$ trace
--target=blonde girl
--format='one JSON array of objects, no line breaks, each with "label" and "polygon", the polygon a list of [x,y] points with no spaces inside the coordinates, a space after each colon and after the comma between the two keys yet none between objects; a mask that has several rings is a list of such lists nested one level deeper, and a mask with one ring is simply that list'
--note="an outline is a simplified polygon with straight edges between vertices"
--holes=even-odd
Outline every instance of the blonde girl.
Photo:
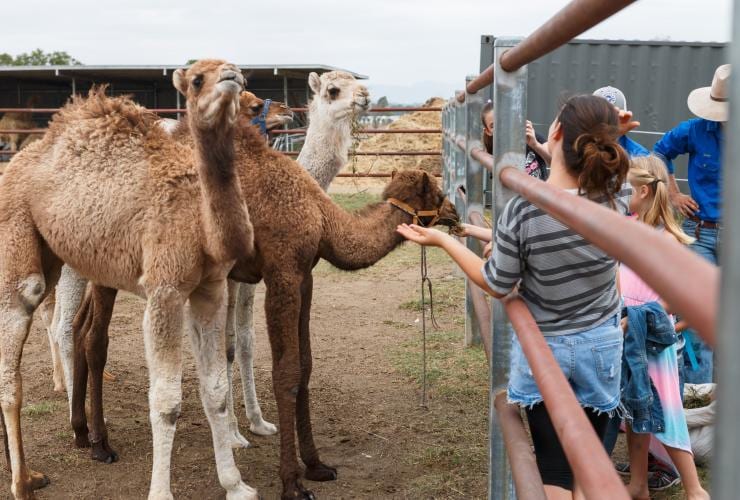
[{"label": "blonde girl", "polygon": [[[682,480],[687,497],[692,500],[709,498],[708,493],[701,486],[694,463],[679,387],[677,351],[675,343],[658,354],[647,352],[649,376],[658,394],[664,416],[664,431],[653,433],[665,447],[677,468]],[[630,210],[637,215],[638,220],[665,232],[666,236],[674,239],[683,244],[689,244],[694,240],[684,233],[675,218],[669,201],[668,174],[662,161],[654,155],[632,159],[628,176],[633,192],[630,202]],[[628,488],[632,498],[649,498],[648,481],[648,450],[651,434],[633,432],[628,421],[627,430],[631,477]],[[620,287],[625,306],[639,306],[649,302],[660,301],[660,297],[628,267],[621,265],[619,271]]]}]

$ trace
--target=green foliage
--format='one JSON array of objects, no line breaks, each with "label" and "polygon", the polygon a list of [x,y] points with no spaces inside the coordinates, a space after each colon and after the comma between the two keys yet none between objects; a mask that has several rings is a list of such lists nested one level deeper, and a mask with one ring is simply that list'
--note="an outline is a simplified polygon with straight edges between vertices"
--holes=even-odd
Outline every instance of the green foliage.
[{"label": "green foliage", "polygon": [[14,57],[7,53],[0,53],[0,65],[13,66],[36,66],[59,65],[81,65],[82,63],[74,58],[64,51],[56,51],[47,53],[40,49],[36,49],[29,53],[21,53]]}]

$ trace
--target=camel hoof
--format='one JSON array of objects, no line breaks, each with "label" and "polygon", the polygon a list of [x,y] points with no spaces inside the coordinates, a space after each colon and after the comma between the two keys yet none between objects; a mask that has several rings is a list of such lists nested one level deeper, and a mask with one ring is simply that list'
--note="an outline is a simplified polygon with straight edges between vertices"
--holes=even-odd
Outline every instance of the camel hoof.
[{"label": "camel hoof", "polygon": [[295,486],[289,490],[284,490],[280,500],[316,500],[314,493],[306,489],[298,482],[296,482]]},{"label": "camel hoof", "polygon": [[109,372],[106,370],[104,370],[103,373],[103,379],[106,381],[111,382],[116,381],[117,377],[110,372]]},{"label": "camel hoof", "polygon": [[313,466],[307,466],[305,473],[305,478],[312,481],[323,482],[336,480],[338,476],[336,468],[330,467],[321,463]]},{"label": "camel hoof", "polygon": [[32,490],[37,490],[45,487],[49,485],[51,481],[45,474],[39,472],[33,471],[29,471],[30,480],[29,483]]},{"label": "camel hoof", "polygon": [[258,495],[257,490],[245,484],[244,482],[240,482],[238,486],[233,490],[227,491],[226,500],[259,500],[260,496]]},{"label": "camel hoof", "polygon": [[91,452],[91,459],[97,461],[98,461],[108,464],[116,463],[119,459],[119,455],[111,448],[106,439],[97,442],[93,442]]},{"label": "camel hoof", "polygon": [[54,386],[53,391],[59,393],[65,392],[65,387],[63,384],[59,383],[60,384],[55,383]]},{"label": "camel hoof", "polygon": [[83,433],[75,433],[74,438],[74,443],[75,447],[80,448],[87,448],[91,447],[91,444],[87,434],[87,432]]},{"label": "camel hoof", "polygon": [[241,435],[238,431],[231,432],[231,447],[235,449],[238,448],[248,448],[252,446],[249,441]]},{"label": "camel hoof", "polygon": [[250,432],[256,435],[265,436],[273,435],[277,433],[277,427],[273,424],[263,420],[260,422],[250,424]]}]

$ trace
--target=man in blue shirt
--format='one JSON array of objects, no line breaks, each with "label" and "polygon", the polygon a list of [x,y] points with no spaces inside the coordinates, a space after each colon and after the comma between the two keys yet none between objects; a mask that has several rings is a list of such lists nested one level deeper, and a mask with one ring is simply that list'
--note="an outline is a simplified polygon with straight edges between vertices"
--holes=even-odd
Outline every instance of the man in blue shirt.
[{"label": "man in blue shirt", "polygon": [[[608,86],[597,89],[593,95],[603,98],[609,102],[621,111],[627,112],[626,98],[623,92],[617,88]],[[651,152],[635,141],[629,138],[626,134],[619,136],[618,142],[627,153],[630,158],[644,156],[648,156]]]},{"label": "man in blue shirt", "polygon": [[[681,123],[667,133],[654,145],[654,151],[665,163],[670,174],[669,191],[672,203],[684,216],[683,230],[697,240],[690,246],[694,251],[714,264],[718,264],[718,245],[721,228],[721,169],[722,149],[724,144],[723,129],[729,113],[729,87],[730,65],[723,65],[716,70],[711,87],[700,88],[691,92],[687,101],[690,111],[699,117]],[[688,331],[685,353],[685,382],[706,383],[712,381],[713,367],[713,356],[711,351],[692,331]],[[682,154],[689,154],[688,177],[690,195],[680,193],[676,182],[674,166],[672,160]]]}]

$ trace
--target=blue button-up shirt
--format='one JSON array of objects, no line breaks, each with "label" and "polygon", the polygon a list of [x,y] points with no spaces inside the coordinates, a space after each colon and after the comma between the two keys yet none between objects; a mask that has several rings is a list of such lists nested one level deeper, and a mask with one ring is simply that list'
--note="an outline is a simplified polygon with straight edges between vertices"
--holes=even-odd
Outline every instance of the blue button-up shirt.
[{"label": "blue button-up shirt", "polygon": [[723,143],[722,129],[719,122],[696,118],[681,123],[664,135],[662,139],[655,144],[654,151],[666,164],[669,173],[673,174],[675,170],[672,160],[680,154],[689,153],[688,180],[692,198],[699,204],[699,211],[694,214],[703,221],[718,222],[721,218],[721,155]]},{"label": "blue button-up shirt", "polygon": [[618,142],[627,153],[630,158],[645,156],[647,156],[650,154],[649,150],[644,147],[640,144],[625,135],[621,135]]}]

